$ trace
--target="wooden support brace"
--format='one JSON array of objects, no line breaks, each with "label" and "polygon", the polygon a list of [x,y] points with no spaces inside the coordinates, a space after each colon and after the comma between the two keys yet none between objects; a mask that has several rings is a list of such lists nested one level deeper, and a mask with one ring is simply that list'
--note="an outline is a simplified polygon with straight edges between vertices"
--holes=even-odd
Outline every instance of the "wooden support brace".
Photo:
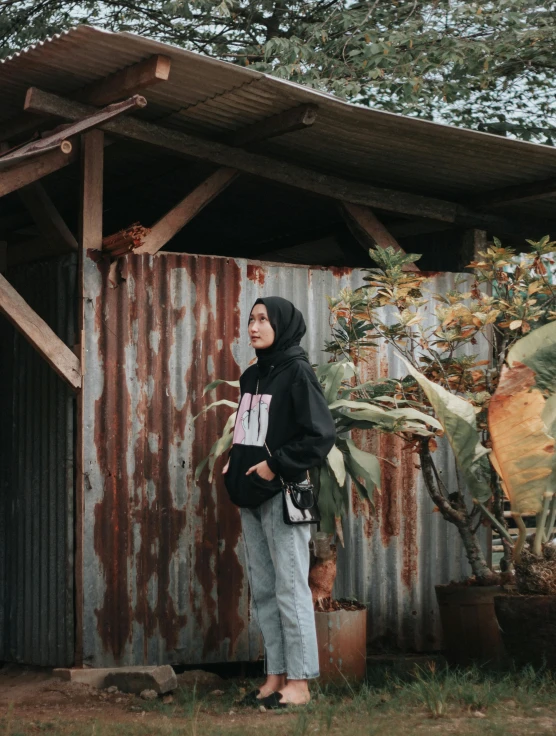
[{"label": "wooden support brace", "polygon": [[102,243],[103,206],[104,136],[103,132],[98,130],[92,130],[82,136],[82,156],[81,160],[82,170],[82,201],[80,221],[80,239],[82,251],[86,252],[89,249],[102,249]]},{"label": "wooden support brace", "polygon": [[76,240],[42,185],[38,181],[19,189],[18,193],[34,220],[42,234],[54,245],[63,243],[68,249],[77,250],[78,245]]},{"label": "wooden support brace", "polygon": [[[395,251],[406,253],[389,231],[379,220],[369,208],[356,205],[344,201],[340,205],[341,212],[351,232],[364,249],[368,251],[372,247],[378,246],[382,248],[392,247]],[[412,263],[403,268],[407,271],[420,271],[419,267]]]},{"label": "wooden support brace", "polygon": [[[207,161],[324,196],[392,211],[450,222],[455,222],[458,204],[377,187],[368,184],[321,173],[263,155],[236,148],[225,144],[206,140],[131,117],[106,122],[100,126],[105,131],[128,138],[161,147],[183,156]],[[33,89],[30,109],[75,120],[91,114],[92,108],[37,89]]]},{"label": "wooden support brace", "polygon": [[[144,108],[147,103],[146,98],[136,95],[123,102],[115,103],[84,117],[79,121],[53,133],[42,139],[28,143],[12,153],[5,154],[0,159],[3,166],[10,162],[18,163],[27,156],[40,154],[61,146],[69,137],[85,132],[124,113],[137,108]],[[33,88],[30,88],[27,93],[24,108],[32,111],[33,98]]]},{"label": "wooden support brace", "polygon": [[238,174],[236,169],[221,168],[201,183],[153,226],[150,232],[145,238],[142,245],[134,250],[134,254],[155,254],[180,230],[235,179]]},{"label": "wooden support brace", "polygon": [[49,326],[26,302],[4,277],[0,274],[0,310],[42,356],[63,380],[76,390],[81,388],[81,372],[80,361],[72,351],[55,333]]},{"label": "wooden support brace", "polygon": [[0,174],[0,197],[4,196],[9,193],[29,184],[72,163],[76,158],[76,153],[74,149],[68,156],[59,150],[54,150],[32,159],[25,161],[21,164],[10,169]]}]

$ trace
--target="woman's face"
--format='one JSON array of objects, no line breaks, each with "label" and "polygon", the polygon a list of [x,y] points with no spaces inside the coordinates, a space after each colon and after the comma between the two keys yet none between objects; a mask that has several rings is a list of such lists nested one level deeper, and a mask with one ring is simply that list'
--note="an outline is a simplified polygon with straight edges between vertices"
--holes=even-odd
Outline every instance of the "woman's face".
[{"label": "woman's face", "polygon": [[256,304],[251,312],[249,320],[249,334],[252,346],[256,349],[265,349],[269,347],[273,344],[275,337],[275,333],[270,322],[265,304]]}]

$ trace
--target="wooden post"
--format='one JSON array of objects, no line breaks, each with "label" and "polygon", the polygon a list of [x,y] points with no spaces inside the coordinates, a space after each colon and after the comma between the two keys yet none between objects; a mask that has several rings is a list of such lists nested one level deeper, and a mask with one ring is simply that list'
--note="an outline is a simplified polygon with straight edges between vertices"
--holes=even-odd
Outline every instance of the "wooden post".
[{"label": "wooden post", "polygon": [[80,215],[78,283],[78,329],[79,341],[77,349],[81,359],[83,379],[82,389],[77,398],[76,463],[75,541],[75,619],[76,625],[75,648],[75,666],[83,666],[84,591],[83,584],[83,574],[84,490],[85,486],[84,465],[84,401],[87,392],[86,379],[86,356],[84,346],[84,336],[86,293],[86,285],[84,281],[84,262],[88,249],[102,249],[104,134],[96,129],[81,135],[81,208]]},{"label": "wooden post", "polygon": [[472,273],[467,267],[470,262],[480,259],[479,252],[486,250],[487,240],[487,233],[483,230],[471,229],[465,231],[462,238],[457,271],[464,273]]}]

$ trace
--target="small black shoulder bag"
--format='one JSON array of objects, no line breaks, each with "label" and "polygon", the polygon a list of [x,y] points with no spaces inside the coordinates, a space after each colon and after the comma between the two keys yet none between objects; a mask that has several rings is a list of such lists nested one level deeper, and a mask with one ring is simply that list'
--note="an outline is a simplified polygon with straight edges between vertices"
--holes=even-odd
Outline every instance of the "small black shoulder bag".
[{"label": "small black shoulder bag", "polygon": [[[315,496],[315,491],[310,479],[309,472],[307,470],[307,479],[297,483],[287,481],[280,477],[282,487],[283,505],[283,519],[285,524],[290,525],[319,523],[321,519],[320,513]],[[273,457],[270,451],[265,441],[265,446],[270,456]]]}]

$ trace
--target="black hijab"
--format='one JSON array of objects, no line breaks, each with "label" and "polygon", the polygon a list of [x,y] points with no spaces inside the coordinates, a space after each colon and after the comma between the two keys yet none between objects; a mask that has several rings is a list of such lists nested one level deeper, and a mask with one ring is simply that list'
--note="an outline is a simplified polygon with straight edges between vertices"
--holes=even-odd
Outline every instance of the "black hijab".
[{"label": "black hijab", "polygon": [[303,359],[307,360],[305,352],[300,346],[300,342],[307,330],[303,314],[289,301],[280,297],[267,297],[257,299],[253,307],[257,304],[262,304],[266,307],[270,323],[275,333],[274,343],[270,347],[263,349],[256,349],[259,370],[263,376],[269,371],[271,366],[275,366],[291,358]]}]

